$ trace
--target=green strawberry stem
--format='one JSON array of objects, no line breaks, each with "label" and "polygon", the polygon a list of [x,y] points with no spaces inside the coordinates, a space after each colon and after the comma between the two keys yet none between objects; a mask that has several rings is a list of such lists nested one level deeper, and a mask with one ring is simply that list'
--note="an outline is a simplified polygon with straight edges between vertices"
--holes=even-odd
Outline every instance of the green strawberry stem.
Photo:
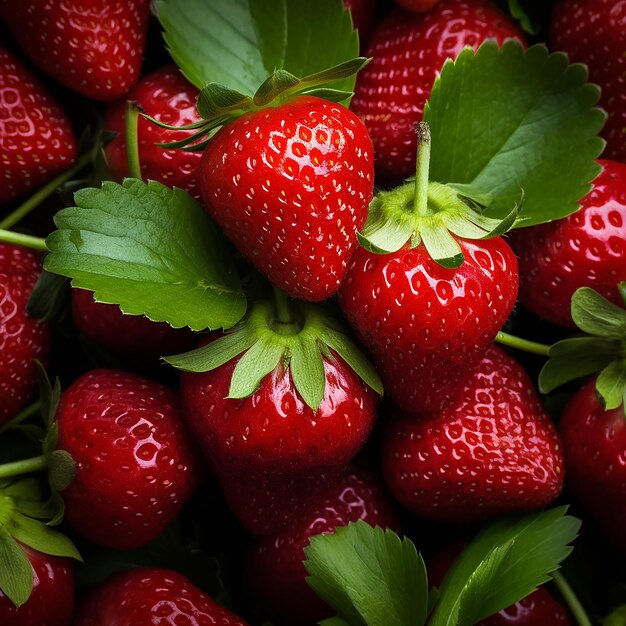
[{"label": "green strawberry stem", "polygon": [[550,346],[536,342],[517,337],[501,331],[499,331],[494,341],[503,345],[517,349],[526,352],[543,356],[549,356]]},{"label": "green strawberry stem", "polygon": [[81,156],[73,167],[54,178],[30,197],[16,209],[0,221],[0,229],[9,229],[20,221],[39,205],[62,185],[66,182],[71,179],[82,169],[92,161],[92,153],[86,153]]},{"label": "green strawberry stem", "polygon": [[45,239],[39,237],[31,236],[7,230],[0,229],[0,242],[20,245],[37,250],[44,251],[48,251],[45,241]]},{"label": "green strawberry stem", "polygon": [[579,626],[592,626],[592,623],[585,610],[572,589],[569,584],[561,573],[556,571],[551,574],[551,576],[554,582],[571,612],[574,616]]},{"label": "green strawberry stem", "polygon": [[0,434],[1,434],[14,427],[18,425],[33,415],[40,411],[42,406],[41,401],[37,401],[24,409],[9,421],[1,425],[0,426]]},{"label": "green strawberry stem", "polygon": [[133,178],[142,179],[139,153],[138,138],[138,130],[139,108],[136,101],[129,100],[126,105],[125,118],[125,131],[127,158],[128,164],[129,176]]},{"label": "green strawberry stem", "polygon": [[422,121],[416,126],[417,142],[416,175],[415,182],[415,193],[413,205],[414,211],[414,215],[421,217],[425,217],[433,213],[428,206],[429,167],[430,163],[430,159],[431,137],[428,123]]},{"label": "green strawberry stem", "polygon": [[294,320],[290,305],[289,304],[288,297],[286,293],[273,285],[273,289],[276,307],[277,319],[281,324],[290,325],[292,324]]},{"label": "green strawberry stem", "polygon": [[13,462],[7,463],[0,465],[0,479],[4,478],[13,477],[45,470],[48,468],[49,459],[47,455],[41,455],[39,456]]}]

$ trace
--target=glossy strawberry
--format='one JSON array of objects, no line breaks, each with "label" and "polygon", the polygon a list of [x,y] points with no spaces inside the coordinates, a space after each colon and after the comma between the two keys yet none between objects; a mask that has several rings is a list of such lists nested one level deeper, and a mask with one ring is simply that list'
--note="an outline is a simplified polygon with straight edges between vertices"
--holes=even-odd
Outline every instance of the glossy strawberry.
[{"label": "glossy strawberry", "polygon": [[564,450],[568,485],[600,526],[619,549],[626,554],[626,538],[624,531],[626,520],[626,422],[623,406],[605,412],[598,401],[595,389],[595,378],[585,384],[570,400],[561,418],[560,427]]},{"label": "glossy strawberry", "polygon": [[[141,117],[138,121],[138,133],[139,155],[143,179],[156,180],[171,188],[175,186],[183,189],[196,198],[200,198],[197,180],[197,171],[201,156],[201,152],[192,152],[175,149],[165,149],[155,144],[177,141],[187,135],[187,131],[174,131],[162,128]],[[170,65],[156,71],[141,79],[128,95],[128,99],[136,102],[144,113],[163,123],[180,126],[195,122],[200,119],[196,109],[198,89],[186,80],[175,66]],[[125,115],[126,103],[123,102],[110,109],[105,119],[104,128],[118,133],[117,137],[105,147],[105,153],[112,175],[120,180],[129,175],[126,148],[125,125]]]},{"label": "glossy strawberry", "polygon": [[559,495],[563,481],[563,462],[561,444],[555,428],[543,409],[528,377],[519,364],[497,347],[491,345],[475,370],[466,381],[456,402],[438,413],[416,414],[401,412],[389,423],[384,440],[384,466],[387,483],[396,497],[405,507],[418,516],[442,522],[465,523],[480,521],[510,512],[537,509],[547,505]]},{"label": "glossy strawberry", "polygon": [[368,472],[355,468],[350,468],[337,477],[325,483],[318,493],[307,501],[302,498],[295,505],[289,522],[283,529],[258,539],[251,552],[248,569],[249,586],[269,617],[282,623],[292,625],[311,625],[326,617],[330,617],[334,613],[309,587],[305,579],[307,575],[303,563],[305,558],[304,549],[314,535],[334,532],[335,528],[359,520],[364,520],[369,524],[399,531],[401,524],[390,500],[375,478]]},{"label": "glossy strawberry", "polygon": [[28,316],[26,309],[29,296],[41,271],[41,266],[37,255],[32,251],[23,247],[0,243],[0,422],[5,421],[13,416],[33,398],[37,384],[37,374],[36,359],[46,363],[50,348],[50,333],[47,326]]},{"label": "glossy strawberry", "polygon": [[118,574],[91,591],[79,607],[73,626],[148,626],[176,624],[194,626],[246,626],[245,622],[217,603],[193,584],[184,576],[174,571],[154,568],[138,568]]},{"label": "glossy strawberry", "polygon": [[445,60],[456,57],[466,45],[477,49],[486,39],[495,39],[500,43],[509,38],[524,40],[523,34],[514,21],[503,13],[490,0],[442,0],[429,12],[420,14],[398,8],[390,13],[375,31],[365,55],[374,59],[359,75],[351,108],[365,123],[374,144],[377,182],[398,182],[414,173],[416,142],[414,127],[420,120],[433,83]]},{"label": "glossy strawberry", "polygon": [[342,106],[310,96],[299,96],[283,105],[244,115],[222,128],[210,142],[204,153],[200,168],[200,188],[205,207],[241,252],[253,264],[275,285],[294,298],[320,302],[336,292],[344,276],[351,255],[357,244],[356,233],[365,223],[368,205],[373,193],[373,165],[371,141],[363,124],[356,116]]},{"label": "glossy strawberry", "polygon": [[19,609],[0,591],[0,623],[7,626],[70,626],[74,607],[74,581],[73,566],[71,559],[47,555],[27,547],[22,546],[32,566],[33,574],[33,589],[29,598]]},{"label": "glossy strawberry", "polygon": [[61,83],[89,98],[97,100],[112,100],[124,96],[137,80],[142,61],[149,13],[149,0],[24,0],[17,3],[7,0],[0,0],[0,16],[8,24],[21,47],[42,70]]},{"label": "glossy strawberry", "polygon": [[77,146],[69,119],[53,98],[38,80],[10,53],[0,46],[0,144],[1,162],[0,175],[0,204],[9,201],[37,187],[71,166],[76,156]]},{"label": "glossy strawberry", "polygon": [[350,323],[366,347],[372,352],[387,391],[396,404],[412,412],[435,411],[452,402],[462,383],[509,316],[516,299],[518,282],[516,258],[508,245],[501,237],[486,240],[458,240],[466,260],[456,269],[447,269],[432,260],[423,245],[413,248],[406,247],[393,254],[377,255],[360,248],[354,254],[345,280],[339,293],[340,304]]},{"label": "glossy strawberry", "polygon": [[72,289],[72,312],[75,325],[78,331],[88,339],[114,353],[125,357],[135,362],[155,362],[162,356],[178,353],[190,349],[195,342],[195,335],[188,329],[175,329],[166,323],[156,323],[143,316],[125,315],[117,305],[98,303],[94,301],[92,292],[80,289]]},{"label": "glossy strawberry", "polygon": [[168,388],[144,378],[116,370],[94,370],[83,375],[62,394],[57,416],[59,435],[57,447],[70,453],[77,465],[76,478],[62,494],[66,505],[66,520],[85,537],[102,545],[119,549],[138,547],[155,538],[175,516],[195,489],[199,478],[199,468],[195,450],[183,423],[177,396]]},{"label": "glossy strawberry", "polygon": [[602,134],[607,141],[607,146],[603,154],[605,158],[626,161],[626,97],[624,89],[624,77],[626,70],[626,4],[617,0],[558,0],[554,7],[549,37],[552,49],[567,52],[571,62],[585,63],[588,67],[590,82],[597,84],[601,87],[602,93],[600,105],[610,114]]},{"label": "glossy strawberry", "polygon": [[514,235],[513,246],[519,257],[520,279],[520,300],[526,308],[541,317],[556,324],[573,327],[570,304],[573,293],[580,287],[590,287],[617,304],[621,303],[616,284],[626,278],[626,165],[612,161],[599,161],[604,170],[595,181],[593,190],[581,200],[581,210],[561,220],[517,231]]},{"label": "glossy strawberry", "polygon": [[186,417],[200,442],[207,460],[217,472],[266,472],[279,475],[344,466],[364,444],[372,428],[377,404],[377,396],[335,352],[324,359],[326,382],[323,400],[317,409],[307,406],[295,387],[291,372],[281,363],[261,381],[257,390],[249,397],[242,399],[229,398],[229,387],[238,358],[233,359],[216,369],[205,373],[183,373],[181,380],[181,396]]}]

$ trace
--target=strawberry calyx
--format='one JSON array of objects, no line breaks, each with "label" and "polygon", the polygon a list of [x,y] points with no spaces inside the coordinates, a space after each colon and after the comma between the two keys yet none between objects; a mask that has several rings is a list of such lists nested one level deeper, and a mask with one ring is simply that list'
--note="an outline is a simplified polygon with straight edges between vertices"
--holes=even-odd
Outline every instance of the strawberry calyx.
[{"label": "strawberry calyx", "polygon": [[198,93],[197,110],[203,119],[194,123],[182,126],[174,126],[159,121],[152,117],[141,113],[149,121],[165,129],[197,131],[180,141],[156,144],[166,149],[177,148],[189,151],[203,151],[214,133],[221,127],[247,113],[256,112],[266,108],[280,106],[297,96],[313,96],[339,103],[348,101],[354,93],[332,88],[332,83],[355,74],[369,63],[370,59],[363,57],[357,57],[325,70],[300,78],[282,69],[277,69],[266,79],[252,96],[243,93],[219,83],[209,83]]},{"label": "strawberry calyx", "polygon": [[464,260],[462,251],[454,236],[466,239],[483,239],[502,235],[513,226],[520,209],[517,204],[504,219],[489,218],[482,213],[484,207],[475,201],[464,196],[451,186],[429,180],[429,168],[431,137],[427,122],[420,122],[417,127],[418,145],[415,177],[391,191],[379,191],[370,204],[368,218],[363,230],[358,236],[360,244],[369,251],[378,254],[387,254],[395,252],[408,245],[413,249],[423,243],[431,257],[443,267],[452,268],[458,267]]},{"label": "strawberry calyx", "polygon": [[286,295],[279,291],[275,300],[260,301],[254,304],[240,323],[217,339],[190,352],[163,358],[167,362],[178,369],[195,373],[211,371],[240,356],[231,379],[228,398],[237,399],[246,398],[255,392],[263,379],[278,367],[289,370],[295,387],[305,403],[315,411],[323,401],[326,385],[324,361],[333,358],[333,353],[344,360],[364,382],[381,396],[383,392],[382,384],[374,367],[348,335],[344,327],[323,306],[296,301],[287,302]]},{"label": "strawberry calyx", "polygon": [[618,287],[625,306],[623,308],[608,300],[591,288],[585,287],[579,288],[572,297],[571,306],[572,318],[578,328],[586,334],[559,341],[550,346],[549,353],[550,357],[539,374],[539,386],[542,393],[547,393],[561,385],[576,379],[598,373],[595,387],[599,402],[605,410],[613,410],[623,404],[626,417],[626,282],[621,282]]}]

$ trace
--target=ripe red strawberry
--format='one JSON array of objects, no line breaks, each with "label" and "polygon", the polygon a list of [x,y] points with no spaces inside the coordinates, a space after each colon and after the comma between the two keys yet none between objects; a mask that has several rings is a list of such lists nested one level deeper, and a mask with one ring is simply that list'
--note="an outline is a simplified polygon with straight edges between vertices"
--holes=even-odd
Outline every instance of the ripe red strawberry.
[{"label": "ripe red strawberry", "polygon": [[26,309],[29,296],[41,271],[41,266],[37,255],[32,251],[24,247],[7,244],[0,244],[0,423],[12,417],[32,399],[37,385],[37,375],[36,360],[46,362],[50,348],[50,333],[47,326],[28,316]]},{"label": "ripe red strawberry", "polygon": [[[197,182],[197,170],[202,153],[160,148],[156,143],[174,142],[188,135],[189,131],[174,131],[162,128],[141,117],[138,121],[138,132],[139,154],[143,178],[158,181],[169,187],[180,187],[196,198],[200,198]],[[141,79],[128,95],[128,99],[137,102],[143,112],[159,121],[167,124],[180,126],[192,123],[201,119],[196,110],[196,104],[198,89],[186,80],[175,66],[171,65],[160,69]],[[104,126],[107,130],[116,131],[119,135],[105,147],[106,157],[113,176],[119,179],[129,176],[126,148],[125,123],[126,102],[122,102],[110,110],[105,119]]]},{"label": "ripe red strawberry", "polygon": [[372,352],[387,391],[396,404],[412,412],[435,411],[452,402],[461,384],[481,357],[510,314],[516,298],[518,282],[516,258],[508,245],[500,236],[491,239],[474,241],[458,239],[466,260],[456,269],[447,269],[432,260],[423,245],[413,248],[405,247],[393,254],[377,255],[360,248],[353,255],[350,267],[339,293],[340,304],[350,323],[366,347]]},{"label": "ripe red strawberry", "polygon": [[282,105],[246,114],[222,128],[210,142],[204,153],[200,168],[200,188],[205,207],[241,252],[275,285],[293,297],[311,301],[321,301],[335,293],[344,276],[351,255],[357,244],[356,233],[364,225],[373,191],[373,165],[371,141],[362,122],[344,107],[315,97],[299,96]]},{"label": "ripe red strawberry", "polygon": [[69,168],[76,157],[77,147],[69,119],[43,86],[11,53],[0,47],[0,149],[2,166],[0,170],[0,204],[9,201],[39,186],[55,175]]},{"label": "ripe red strawberry", "polygon": [[248,569],[248,579],[251,590],[269,616],[274,620],[293,626],[312,625],[334,613],[316,594],[305,581],[307,574],[303,564],[305,557],[304,551],[312,536],[334,532],[335,528],[359,520],[364,520],[369,524],[399,531],[401,524],[390,500],[375,478],[368,472],[354,468],[350,468],[324,485],[315,496],[307,501],[301,497],[295,504],[289,523],[279,531],[258,539],[251,553]]},{"label": "ripe red strawberry", "polygon": [[621,161],[626,161],[626,99],[624,95],[624,76],[626,72],[626,57],[623,52],[626,48],[626,5],[616,0],[558,0],[554,7],[549,37],[552,49],[566,52],[570,56],[570,61],[584,63],[589,67],[590,82],[598,84],[602,91],[600,105],[610,114],[602,134],[607,141],[604,157]]},{"label": "ripe red strawberry", "polygon": [[594,182],[594,189],[581,200],[582,207],[579,211],[561,220],[520,230],[514,234],[513,245],[519,256],[520,280],[520,300],[526,308],[541,317],[556,324],[573,327],[570,304],[572,296],[577,289],[584,286],[590,287],[618,305],[621,301],[616,284],[626,278],[626,165],[612,161],[599,161],[605,169]]},{"label": "ripe red strawberry", "polygon": [[65,518],[73,527],[90,540],[108,547],[126,549],[140,546],[155,538],[175,516],[193,492],[199,480],[198,461],[193,444],[184,427],[177,396],[168,388],[144,378],[116,370],[103,370],[85,373],[62,394],[57,414],[59,436],[57,447],[70,453],[77,465],[76,478],[63,492],[66,509]]},{"label": "ripe red strawberry", "polygon": [[428,11],[432,9],[440,0],[395,0],[396,4],[410,11],[419,13],[423,13]]},{"label": "ripe red strawberry", "polygon": [[32,566],[33,572],[33,590],[28,600],[19,609],[0,591],[0,623],[7,626],[70,626],[74,607],[74,582],[73,565],[71,559],[53,556],[41,553],[26,546],[22,546]]},{"label": "ripe red strawberry", "polygon": [[393,10],[379,26],[372,37],[366,55],[374,60],[359,74],[351,108],[365,123],[374,144],[377,182],[398,182],[414,173],[416,142],[414,127],[420,120],[433,83],[445,60],[456,57],[466,45],[476,49],[487,39],[496,39],[500,44],[510,37],[524,41],[523,33],[512,19],[507,16],[488,0],[442,0],[429,13],[419,14],[401,9]]},{"label": "ripe red strawberry", "polygon": [[567,471],[568,485],[600,526],[619,549],[626,554],[626,536],[624,532],[626,521],[626,420],[623,406],[608,411],[604,410],[598,401],[595,389],[595,378],[587,382],[570,400],[561,418],[560,427]]},{"label": "ripe red strawberry", "polygon": [[153,568],[138,568],[118,574],[91,591],[79,607],[73,626],[147,626],[173,624],[196,626],[246,626],[245,622],[217,603],[193,584],[184,576],[175,571]]},{"label": "ripe red strawberry", "polygon": [[537,509],[549,504],[560,492],[563,480],[563,461],[560,441],[554,426],[543,409],[528,377],[519,364],[497,347],[491,345],[475,370],[466,381],[456,402],[438,413],[417,415],[401,411],[388,425],[384,441],[384,466],[387,483],[398,500],[413,513],[421,517],[443,522],[466,523],[488,519],[509,512]]},{"label": "ripe red strawberry", "polygon": [[192,348],[195,342],[195,336],[188,328],[174,329],[169,324],[153,322],[146,317],[123,314],[118,306],[94,302],[92,292],[81,289],[72,289],[72,312],[75,325],[79,332],[93,342],[104,347],[114,353],[139,363],[154,362],[162,356],[178,353]]},{"label": "ripe red strawberry", "polygon": [[21,47],[40,68],[59,82],[89,98],[97,100],[111,100],[123,97],[137,80],[142,60],[149,13],[149,0],[65,0],[61,2],[54,0],[22,0],[16,3],[11,0],[0,0],[0,16],[7,23]]},{"label": "ripe red strawberry", "polygon": [[365,442],[372,428],[377,404],[377,396],[336,352],[323,359],[326,382],[323,400],[317,409],[307,406],[295,387],[291,371],[282,362],[268,375],[262,379],[257,390],[249,397],[241,399],[229,398],[229,389],[234,369],[241,358],[237,357],[214,370],[202,373],[183,373],[181,380],[181,394],[184,412],[202,446],[206,459],[218,473],[265,473],[280,475],[342,467],[355,455]]}]

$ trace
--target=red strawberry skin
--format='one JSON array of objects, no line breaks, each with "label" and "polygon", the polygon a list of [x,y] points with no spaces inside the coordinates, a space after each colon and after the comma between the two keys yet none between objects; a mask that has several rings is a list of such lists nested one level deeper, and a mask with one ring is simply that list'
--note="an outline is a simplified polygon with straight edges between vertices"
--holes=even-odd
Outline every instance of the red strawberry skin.
[{"label": "red strawberry skin", "polygon": [[402,411],[388,424],[383,445],[384,468],[387,484],[398,500],[415,515],[436,521],[456,523],[473,523],[511,512],[539,509],[553,501],[560,493],[563,481],[563,464],[562,447],[556,429],[543,409],[528,377],[519,364],[497,347],[490,346],[475,371],[465,382],[458,400],[451,406],[438,413],[416,415]]},{"label": "red strawberry skin", "polygon": [[33,590],[28,600],[18,609],[0,590],[0,623],[7,626],[70,626],[74,607],[74,573],[71,559],[47,555],[22,545],[31,564],[33,571]]},{"label": "red strawberry skin", "polygon": [[607,121],[602,134],[608,142],[603,157],[620,161],[626,161],[626,99],[624,95],[624,77],[626,73],[626,5],[616,0],[558,0],[554,7],[549,36],[551,47],[554,51],[563,51],[567,53],[571,62],[585,63],[589,69],[589,80],[601,87],[602,94],[600,104],[609,114]]},{"label": "red strawberry skin", "polygon": [[134,362],[155,362],[162,356],[181,353],[191,349],[196,341],[195,336],[188,328],[174,329],[169,324],[154,322],[143,316],[125,315],[117,305],[99,303],[94,300],[92,292],[80,289],[72,289],[72,314],[75,325],[79,332],[91,341],[109,350]]},{"label": "red strawberry skin", "polygon": [[[160,182],[170,188],[175,187],[183,189],[199,200],[199,191],[197,181],[197,170],[202,156],[201,152],[190,152],[177,149],[165,149],[154,144],[179,141],[189,135],[191,131],[174,131],[161,128],[140,116],[138,122],[138,143],[142,177]],[[169,65],[150,74],[139,81],[128,95],[128,99],[137,102],[143,112],[161,122],[171,125],[183,126],[197,121],[201,119],[196,110],[196,104],[198,89],[186,80],[175,66]],[[118,133],[117,137],[105,147],[105,153],[112,175],[120,180],[129,175],[127,159],[125,129],[125,116],[126,102],[124,101],[111,108],[105,119],[104,128]]]},{"label": "red strawberry skin", "polygon": [[571,297],[577,289],[584,286],[592,288],[617,304],[622,303],[616,285],[626,279],[626,165],[613,161],[598,161],[605,169],[595,181],[593,190],[581,200],[581,210],[561,220],[516,231],[513,236],[513,246],[519,256],[520,282],[520,300],[525,307],[540,317],[558,325],[575,327],[571,315]]},{"label": "red strawberry skin", "polygon": [[149,12],[149,0],[21,0],[17,3],[10,0],[0,0],[0,15],[7,23],[21,47],[41,69],[56,80],[82,95],[95,100],[114,100],[126,94],[138,78],[143,55]]},{"label": "red strawberry skin", "polygon": [[154,568],[138,568],[118,574],[91,591],[79,607],[74,626],[148,626],[176,624],[194,626],[247,626],[245,622],[217,603],[193,584],[184,576],[174,571]]},{"label": "red strawberry skin", "polygon": [[570,400],[561,418],[560,430],[563,441],[569,487],[616,546],[626,555],[626,536],[624,532],[626,525],[626,421],[622,406],[606,412],[598,402],[595,391],[595,378],[587,382]]},{"label": "red strawberry skin", "polygon": [[497,238],[478,241],[458,240],[465,257],[463,264],[455,269],[445,269],[430,258],[423,245],[385,255],[377,255],[360,248],[354,254],[345,280],[339,292],[339,302],[347,318],[361,340],[373,354],[387,392],[397,405],[412,412],[436,411],[454,400],[455,393],[509,316],[516,299],[518,284],[517,263],[513,252],[504,240]]},{"label": "red strawberry skin", "polygon": [[76,158],[77,146],[69,119],[53,98],[38,80],[10,53],[0,46],[0,204],[11,200],[41,185],[58,173],[70,168]]},{"label": "red strawberry skin", "polygon": [[116,549],[128,549],[141,546],[155,538],[176,515],[193,492],[199,480],[199,465],[193,444],[184,427],[177,396],[170,389],[144,378],[116,370],[101,369],[85,373],[62,394],[57,414],[59,434],[57,447],[70,453],[77,464],[76,478],[62,493],[66,507],[65,519],[79,532],[92,541]]},{"label": "red strawberry skin", "polygon": [[289,523],[279,531],[258,539],[251,552],[248,569],[248,580],[252,592],[272,619],[290,626],[306,626],[315,624],[320,620],[334,613],[313,591],[305,581],[307,574],[303,564],[305,557],[304,550],[313,536],[334,532],[335,528],[359,520],[365,520],[368,524],[400,531],[401,522],[388,496],[373,475],[358,468],[349,468],[338,476],[326,482],[316,494],[307,501],[306,494],[301,494],[300,501],[295,503]]},{"label": "red strawberry skin", "polygon": [[47,326],[28,316],[26,310],[28,299],[41,271],[40,259],[34,252],[24,247],[0,243],[0,423],[9,419],[28,404],[33,397],[37,386],[37,369],[35,361],[46,362],[50,351],[50,332]]},{"label": "red strawberry skin", "polygon": [[243,255],[275,285],[295,298],[320,302],[336,292],[345,274],[350,257],[357,244],[356,232],[364,226],[373,192],[373,169],[372,146],[366,128],[356,116],[342,106],[314,97],[300,96],[283,105],[244,115],[222,129],[211,141],[204,153],[199,172],[201,193],[206,208]]},{"label": "red strawberry skin", "polygon": [[331,353],[333,357],[324,359],[326,382],[325,394],[319,407],[315,411],[306,405],[295,388],[289,370],[280,365],[261,381],[259,388],[253,395],[243,399],[228,399],[231,377],[239,358],[233,359],[217,369],[204,373],[183,373],[181,380],[181,394],[184,412],[202,447],[207,460],[218,473],[247,472],[280,475],[345,466],[364,444],[373,426],[378,397],[338,355]]},{"label": "red strawberry skin", "polygon": [[494,39],[500,44],[512,37],[524,42],[524,36],[517,24],[488,0],[441,0],[430,12],[421,14],[398,8],[391,12],[375,31],[365,56],[372,57],[372,62],[359,73],[351,108],[365,123],[374,144],[377,182],[397,182],[415,173],[416,136],[413,128],[421,120],[424,106],[429,97],[433,82],[445,61],[458,55],[466,45],[476,49],[487,39]]}]

